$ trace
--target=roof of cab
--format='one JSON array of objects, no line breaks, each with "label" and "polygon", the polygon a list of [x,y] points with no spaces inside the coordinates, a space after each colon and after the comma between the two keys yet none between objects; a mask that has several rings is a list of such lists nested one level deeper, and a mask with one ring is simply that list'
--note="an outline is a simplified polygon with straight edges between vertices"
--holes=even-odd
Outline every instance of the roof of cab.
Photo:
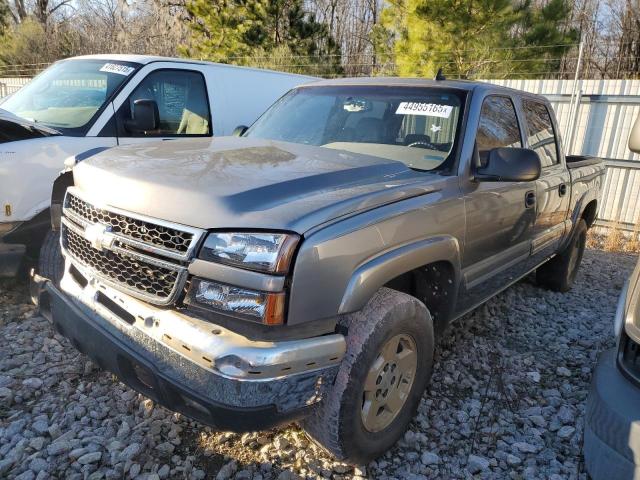
[{"label": "roof of cab", "polygon": [[369,86],[386,86],[409,87],[433,87],[457,89],[466,91],[483,90],[501,91],[520,94],[526,94],[526,92],[519,90],[480,81],[460,80],[435,80],[420,78],[394,77],[354,77],[346,78],[322,80],[306,86],[310,87],[325,86],[354,86],[358,85]]},{"label": "roof of cab", "polygon": [[61,61],[80,59],[129,62],[145,65],[156,62],[167,62],[204,65],[210,65],[227,68],[234,68],[279,74],[293,76],[298,76],[302,78],[317,80],[317,77],[310,76],[260,68],[248,67],[226,64],[183,58],[130,54],[97,54],[93,55],[88,55],[71,57]]}]

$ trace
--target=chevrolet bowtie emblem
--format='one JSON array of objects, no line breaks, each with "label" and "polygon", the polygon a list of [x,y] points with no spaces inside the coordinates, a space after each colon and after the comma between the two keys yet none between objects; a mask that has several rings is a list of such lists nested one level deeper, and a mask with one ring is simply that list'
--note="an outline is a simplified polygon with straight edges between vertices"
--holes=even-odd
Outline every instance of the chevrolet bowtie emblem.
[{"label": "chevrolet bowtie emblem", "polygon": [[113,245],[114,239],[113,235],[110,232],[112,227],[100,224],[94,224],[85,228],[84,234],[84,238],[91,243],[92,247],[101,252],[104,248],[109,249]]}]

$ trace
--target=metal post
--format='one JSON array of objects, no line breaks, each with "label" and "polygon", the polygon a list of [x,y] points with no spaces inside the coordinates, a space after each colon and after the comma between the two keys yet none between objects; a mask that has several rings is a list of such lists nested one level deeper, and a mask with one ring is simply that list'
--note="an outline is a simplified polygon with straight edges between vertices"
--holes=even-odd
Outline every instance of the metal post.
[{"label": "metal post", "polygon": [[581,102],[582,92],[583,94],[581,87],[577,93],[573,111],[571,113],[571,128],[566,146],[568,155],[575,154],[574,147],[575,137],[577,129],[579,116],[579,111]]},{"label": "metal post", "polygon": [[583,54],[584,42],[580,40],[578,57],[576,66],[576,70],[573,85],[571,96],[570,104],[569,109],[570,115],[569,120],[566,126],[564,134],[564,138],[568,139],[573,129],[573,123],[575,120],[573,116],[575,98],[577,94],[577,88],[578,80],[581,68]]}]

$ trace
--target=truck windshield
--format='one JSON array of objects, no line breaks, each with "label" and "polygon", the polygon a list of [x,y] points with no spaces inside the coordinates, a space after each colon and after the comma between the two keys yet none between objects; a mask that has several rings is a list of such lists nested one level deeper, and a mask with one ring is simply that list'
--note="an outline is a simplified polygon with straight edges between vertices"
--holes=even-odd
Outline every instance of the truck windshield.
[{"label": "truck windshield", "polygon": [[52,127],[66,134],[83,134],[83,128],[89,126],[94,117],[111,98],[113,94],[140,65],[135,63],[104,60],[84,59],[58,62],[39,75],[31,82],[0,104],[1,108],[25,119]]},{"label": "truck windshield", "polygon": [[444,166],[454,149],[463,102],[462,94],[441,88],[365,86],[310,86],[292,90],[275,104],[246,132],[244,136],[320,146],[400,161],[412,168],[422,170],[433,170]]}]

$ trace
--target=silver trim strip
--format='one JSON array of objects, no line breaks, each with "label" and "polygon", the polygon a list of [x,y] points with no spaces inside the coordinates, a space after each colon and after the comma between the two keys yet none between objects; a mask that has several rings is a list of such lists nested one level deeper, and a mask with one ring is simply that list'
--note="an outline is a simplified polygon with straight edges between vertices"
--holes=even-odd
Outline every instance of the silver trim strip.
[{"label": "silver trim strip", "polygon": [[280,292],[284,290],[285,276],[275,276],[262,273],[239,269],[227,265],[209,262],[201,259],[196,259],[188,266],[188,272],[193,275],[203,278],[212,280],[244,288],[268,292]]},{"label": "silver trim strip", "polygon": [[[343,335],[335,334],[299,340],[277,341],[253,341],[239,334],[218,325],[186,315],[174,310],[159,309],[119,292],[116,288],[91,282],[84,289],[66,272],[61,282],[61,289],[72,298],[98,314],[101,318],[126,334],[130,329],[136,329],[164,346],[169,348],[199,367],[225,377],[239,381],[263,382],[296,374],[316,371],[340,364],[346,350],[346,342]],[[96,300],[98,290],[135,317],[132,325],[125,322]]]}]

